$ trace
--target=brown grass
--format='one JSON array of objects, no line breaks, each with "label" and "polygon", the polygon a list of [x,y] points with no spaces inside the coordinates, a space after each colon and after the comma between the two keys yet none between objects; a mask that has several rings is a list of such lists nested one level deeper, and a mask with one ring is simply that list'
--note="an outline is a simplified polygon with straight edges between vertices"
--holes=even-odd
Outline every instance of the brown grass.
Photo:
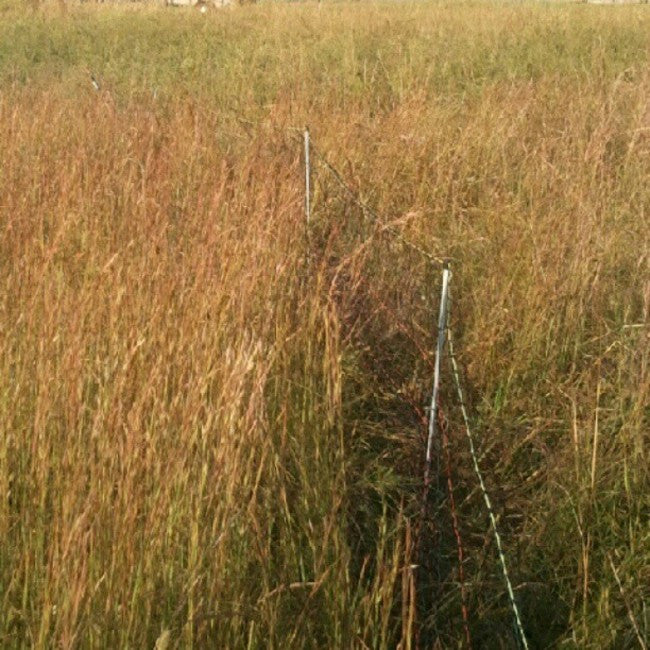
[{"label": "brown grass", "polygon": [[[479,5],[261,6],[205,18],[186,12],[74,9],[61,18],[6,6],[0,26],[0,145],[0,534],[0,643],[7,647],[153,647],[157,639],[174,647],[413,647],[417,628],[423,642],[458,647],[463,636],[453,534],[444,501],[437,515],[426,577],[411,567],[424,447],[421,417],[430,383],[438,275],[418,254],[365,218],[322,167],[316,176],[310,262],[306,262],[300,147],[292,129],[309,122],[314,139],[360,196],[427,252],[453,258],[453,322],[485,469],[496,505],[525,626],[533,646],[630,647],[648,632],[650,544],[648,491],[650,251],[648,16],[640,10]],[[513,647],[510,615],[447,372],[444,395],[464,552],[471,631],[476,647]],[[98,94],[87,81],[90,70],[103,82]]]}]

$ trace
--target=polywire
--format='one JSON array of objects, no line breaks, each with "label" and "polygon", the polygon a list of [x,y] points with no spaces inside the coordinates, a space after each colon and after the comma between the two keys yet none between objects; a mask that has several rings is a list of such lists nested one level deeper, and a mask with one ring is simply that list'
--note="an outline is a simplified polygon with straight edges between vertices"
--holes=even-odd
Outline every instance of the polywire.
[{"label": "polywire", "polygon": [[387,231],[408,247],[416,251],[430,262],[436,265],[443,265],[447,260],[435,256],[423,249],[422,247],[406,238],[394,227],[385,223],[385,221],[376,211],[359,199],[357,195],[347,184],[343,179],[342,176],[311,141],[311,150],[319,160],[332,175],[339,184],[358,207],[368,214]]},{"label": "polywire", "polygon": [[478,461],[474,443],[474,438],[470,426],[461,383],[459,370],[454,351],[453,340],[450,326],[448,324],[447,331],[448,348],[453,371],[454,379],[473,463],[473,467],[478,480],[489,517],[498,553],[500,563],[515,621],[516,627],[522,647],[526,650],[529,648],[508,571],[507,564],[490,497],[486,487]]}]

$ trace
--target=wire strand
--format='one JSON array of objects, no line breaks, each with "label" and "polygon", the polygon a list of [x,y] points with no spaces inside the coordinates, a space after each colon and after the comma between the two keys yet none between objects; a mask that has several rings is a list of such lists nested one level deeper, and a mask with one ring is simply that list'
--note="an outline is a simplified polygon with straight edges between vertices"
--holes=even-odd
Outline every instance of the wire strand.
[{"label": "wire strand", "polygon": [[[529,648],[507,567],[507,563],[492,504],[478,461],[461,383],[459,370],[454,350],[451,327],[449,323],[450,299],[449,293],[443,291],[439,329],[441,325],[444,331],[439,331],[438,357],[441,353],[445,338],[445,331],[455,384],[466,432],[475,473],[477,477],[489,518],[498,553],[499,560],[515,622],[516,629],[521,645],[525,650]],[[430,263],[437,266],[442,265],[447,273],[449,260],[435,256],[407,238],[397,229],[389,224],[372,208],[361,200],[345,181],[340,173],[327,159],[313,143],[312,138],[308,144],[316,159],[326,168],[352,201],[385,230],[394,236],[406,246],[418,253]],[[425,473],[425,495],[430,479],[431,450],[427,449],[427,469]],[[435,387],[430,417],[435,430],[435,412],[437,404]],[[466,613],[465,609],[463,613],[465,622],[467,626]]]},{"label": "wire strand", "polygon": [[473,464],[474,471],[477,477],[489,517],[498,553],[500,563],[515,621],[516,627],[522,647],[526,650],[529,648],[508,571],[507,564],[490,497],[485,484],[482,472],[479,465],[474,442],[474,437],[470,428],[469,419],[462,388],[458,366],[455,354],[451,329],[448,323],[447,332],[448,349],[452,367],[455,385],[457,392]]},{"label": "wire strand", "polygon": [[313,138],[311,144],[311,150],[315,156],[325,167],[355,204],[368,214],[385,230],[391,234],[408,247],[417,252],[428,261],[437,266],[442,265],[449,260],[435,256],[407,238],[396,228],[390,225],[372,208],[361,200],[356,193],[349,186],[338,171],[327,159],[313,143]]}]

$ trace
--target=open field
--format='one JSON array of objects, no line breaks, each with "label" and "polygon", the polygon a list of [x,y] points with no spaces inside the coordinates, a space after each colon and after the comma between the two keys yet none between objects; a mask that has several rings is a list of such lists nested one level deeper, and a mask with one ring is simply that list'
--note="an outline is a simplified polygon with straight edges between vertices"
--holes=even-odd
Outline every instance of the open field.
[{"label": "open field", "polygon": [[[647,8],[472,3],[362,4],[265,4],[209,13],[136,7],[28,7],[0,1],[0,648],[178,648],[462,648],[461,592],[444,470],[439,495],[416,552],[429,392],[431,388],[440,271],[393,232],[433,255],[452,259],[452,326],[474,429],[530,648],[642,648],[650,636],[650,17]],[[472,468],[448,363],[444,363],[441,405],[449,423],[449,448],[464,566],[469,628],[474,648],[516,648],[511,615],[487,516]],[[393,225],[390,232],[364,213],[321,165],[314,173],[313,226],[305,230],[301,128],[308,123],[316,144],[359,196]]]}]

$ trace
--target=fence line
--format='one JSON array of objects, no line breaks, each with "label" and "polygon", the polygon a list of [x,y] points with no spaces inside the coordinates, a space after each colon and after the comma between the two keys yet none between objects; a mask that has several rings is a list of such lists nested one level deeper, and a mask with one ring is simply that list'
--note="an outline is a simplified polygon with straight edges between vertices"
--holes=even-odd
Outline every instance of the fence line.
[{"label": "fence line", "polygon": [[354,203],[362,210],[373,218],[374,222],[380,225],[382,229],[387,231],[409,248],[417,252],[429,262],[437,266],[442,265],[449,260],[438,257],[430,253],[414,242],[408,239],[395,227],[387,223],[385,219],[380,216],[378,212],[362,201],[344,180],[340,173],[311,141],[311,150],[317,158],[329,172]]},{"label": "fence line", "polygon": [[508,571],[507,564],[490,497],[484,481],[482,472],[479,465],[474,443],[474,437],[471,430],[459,373],[458,366],[454,350],[451,328],[448,327],[447,333],[449,354],[451,361],[454,379],[472,459],[474,471],[477,477],[489,517],[503,575],[515,621],[516,628],[522,647],[526,650],[529,648]]},{"label": "fence line", "polygon": [[[449,285],[451,278],[451,271],[449,267],[449,258],[444,259],[431,254],[418,245],[404,237],[398,229],[386,223],[376,211],[362,201],[346,182],[338,171],[311,141],[308,130],[304,131],[305,154],[305,174],[310,174],[309,151],[313,152],[315,156],[331,174],[340,186],[358,207],[371,216],[373,220],[411,249],[415,250],[429,262],[436,265],[442,265],[443,270],[433,387],[429,413],[428,433],[424,482],[423,512],[425,512],[431,478],[431,469],[436,429],[436,420],[439,413],[439,396],[441,372],[441,362],[445,341],[447,340],[454,381],[468,441],[474,469],[488,514],[515,624],[515,628],[520,645],[525,650],[529,647],[507,567],[507,563],[491,500],[479,464],[461,382],[459,369],[454,350],[451,327],[449,323],[450,303]],[[463,613],[467,637],[469,641],[465,604],[463,599]],[[307,207],[308,225],[312,214]],[[309,193],[309,181],[306,181],[306,188]],[[306,196],[306,206],[310,205]],[[462,550],[460,557],[462,563]]]}]

